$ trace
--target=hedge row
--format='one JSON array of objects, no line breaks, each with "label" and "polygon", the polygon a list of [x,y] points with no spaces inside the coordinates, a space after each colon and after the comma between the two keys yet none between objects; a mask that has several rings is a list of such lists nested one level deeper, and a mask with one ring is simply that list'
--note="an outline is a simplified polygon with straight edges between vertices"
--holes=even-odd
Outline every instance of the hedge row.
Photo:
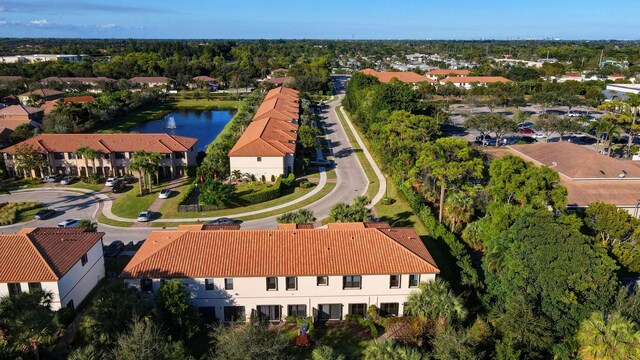
[{"label": "hedge row", "polygon": [[0,225],[10,225],[15,223],[17,219],[18,214],[22,212],[42,207],[43,205],[41,203],[31,202],[19,202],[15,203],[9,203],[4,206],[0,210]]},{"label": "hedge row", "polygon": [[477,272],[472,263],[471,258],[464,245],[443,225],[437,221],[436,217],[428,206],[424,202],[422,198],[409,182],[396,179],[398,183],[398,189],[420,220],[425,226],[429,232],[430,236],[437,240],[442,241],[447,245],[451,254],[455,257],[457,266],[460,268],[461,280],[462,284],[474,287],[481,287],[482,285]]},{"label": "hedge row", "polygon": [[196,186],[198,183],[198,179],[195,179],[192,184],[188,187],[186,191],[184,191],[178,203],[178,205],[187,205],[193,194],[196,190]]},{"label": "hedge row", "polygon": [[274,185],[259,192],[247,194],[240,197],[239,198],[242,202],[248,204],[248,205],[260,203],[278,198],[281,194],[282,186],[282,179],[280,175],[274,184]]}]

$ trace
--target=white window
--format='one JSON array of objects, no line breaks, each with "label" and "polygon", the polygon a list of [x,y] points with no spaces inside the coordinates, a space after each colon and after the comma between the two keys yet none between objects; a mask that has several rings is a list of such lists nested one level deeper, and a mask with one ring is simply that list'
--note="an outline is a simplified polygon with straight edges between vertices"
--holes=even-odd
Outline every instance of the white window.
[{"label": "white window", "polygon": [[328,281],[329,283],[328,276],[318,276],[317,279],[317,286],[328,286]]}]

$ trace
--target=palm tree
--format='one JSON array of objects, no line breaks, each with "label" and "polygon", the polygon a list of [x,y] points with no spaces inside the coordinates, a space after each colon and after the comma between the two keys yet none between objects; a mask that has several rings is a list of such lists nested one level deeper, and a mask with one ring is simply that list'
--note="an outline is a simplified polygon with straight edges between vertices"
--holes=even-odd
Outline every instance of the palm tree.
[{"label": "palm tree", "polygon": [[625,102],[630,108],[630,110],[632,118],[632,124],[635,124],[636,122],[638,110],[640,110],[640,94],[627,94],[628,98]]},{"label": "palm tree", "polygon": [[473,215],[474,207],[474,203],[473,198],[466,193],[462,192],[455,192],[446,197],[445,204],[444,203],[445,210],[449,217],[451,224],[451,232],[454,232],[456,225],[460,222],[466,222],[470,221]]},{"label": "palm tree", "polygon": [[82,159],[83,158],[85,165],[85,169],[86,173],[84,174],[88,177],[89,176],[88,167],[88,158],[86,155],[90,148],[85,146],[80,146],[82,147],[78,147],[75,152],[78,157],[79,155]]},{"label": "palm tree", "polygon": [[288,212],[283,214],[277,218],[277,222],[281,224],[289,223],[298,224],[312,223],[316,220],[313,214],[313,211],[306,209],[298,209],[300,210]]},{"label": "palm tree", "polygon": [[584,360],[599,359],[636,359],[640,358],[640,333],[637,329],[635,324],[628,319],[615,312],[608,316],[605,315],[601,312],[593,312],[590,317],[582,322],[576,335],[576,339],[579,345],[578,353]]},{"label": "palm tree", "polygon": [[238,169],[236,169],[232,171],[232,176],[236,182],[242,178],[242,172]]},{"label": "palm tree", "polygon": [[321,345],[313,350],[311,356],[311,360],[345,360],[345,356],[341,354],[337,354],[334,349],[326,345]]},{"label": "palm tree", "polygon": [[600,120],[594,122],[588,127],[588,131],[595,130],[596,144],[596,148],[599,148],[600,142],[602,141],[602,137],[606,132],[606,131],[610,124],[606,121]]},{"label": "palm tree", "polygon": [[447,282],[437,277],[434,281],[420,283],[419,290],[410,293],[407,306],[407,312],[412,315],[421,317],[435,324],[441,328],[447,323],[465,319],[467,315],[467,311],[464,306],[461,299],[451,291]]},{"label": "palm tree", "polygon": [[399,345],[392,340],[375,339],[374,341],[370,342],[363,352],[363,359],[368,360],[421,360],[429,358],[417,349],[412,347]]},{"label": "palm tree", "polygon": [[620,127],[620,126],[614,124],[608,123],[608,125],[605,129],[605,133],[607,134],[607,139],[608,145],[607,143],[608,151],[608,156],[611,156],[611,151],[612,149],[611,144],[614,137],[620,138],[622,131]]},{"label": "palm tree", "polygon": [[159,178],[157,173],[158,167],[161,162],[163,158],[162,154],[155,152],[151,152],[153,153],[148,153],[147,158],[147,168],[149,179],[148,186],[149,184],[149,190],[152,191],[152,187],[151,174],[156,174],[156,184],[159,184]]},{"label": "palm tree", "polygon": [[147,155],[146,151],[142,150],[138,150],[134,152],[134,153],[129,165],[130,170],[138,172],[139,176],[138,175],[139,181],[139,187],[140,195],[144,194],[143,193],[144,184],[143,179],[146,179],[146,173],[147,169],[146,165],[147,161]]}]

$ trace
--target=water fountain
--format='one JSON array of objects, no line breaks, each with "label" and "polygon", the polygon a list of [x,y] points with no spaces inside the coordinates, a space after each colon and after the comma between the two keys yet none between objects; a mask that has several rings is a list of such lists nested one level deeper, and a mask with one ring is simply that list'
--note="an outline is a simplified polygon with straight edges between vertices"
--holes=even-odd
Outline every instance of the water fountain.
[{"label": "water fountain", "polygon": [[166,122],[166,123],[165,127],[168,129],[175,129],[176,127],[176,123],[174,117],[170,116],[171,117],[167,117]]}]

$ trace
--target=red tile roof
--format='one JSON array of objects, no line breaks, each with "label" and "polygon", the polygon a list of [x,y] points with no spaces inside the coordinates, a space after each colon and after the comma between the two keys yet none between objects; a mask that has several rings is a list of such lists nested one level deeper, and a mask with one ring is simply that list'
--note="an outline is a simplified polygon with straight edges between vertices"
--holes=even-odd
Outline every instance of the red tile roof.
[{"label": "red tile roof", "polygon": [[440,273],[438,269],[418,235],[411,228],[397,229],[362,228],[358,229],[302,229],[268,230],[202,231],[153,231],[122,273],[122,278],[208,277],[293,276],[368,274]]},{"label": "red tile roof", "polygon": [[170,79],[166,77],[134,77],[128,80],[130,81],[130,82],[135,84],[162,83],[169,83]]},{"label": "red tile roof", "polygon": [[271,156],[278,157],[295,151],[296,146],[298,123],[291,121],[299,119],[298,91],[280,87],[270,91],[266,94],[265,99],[256,112],[252,121],[227,155],[231,157],[254,156]]},{"label": "red tile roof", "polygon": [[379,72],[372,69],[364,69],[359,72],[369,75],[374,76],[378,78],[380,82],[384,83],[388,83],[394,78],[402,82],[409,83],[426,82],[433,83],[434,80],[419,74],[412,72]]},{"label": "red tile roof", "polygon": [[48,78],[41,79],[39,83],[45,84],[49,82],[68,83],[75,83],[94,84],[101,81],[104,82],[113,82],[117,80],[105,77],[46,77]]},{"label": "red tile roof", "polygon": [[79,103],[94,102],[94,100],[95,100],[93,96],[78,96],[74,97],[67,97],[63,99],[63,102],[66,103]]},{"label": "red tile roof", "polygon": [[129,152],[137,150],[144,150],[149,152],[170,153],[175,151],[183,152],[195,145],[197,139],[193,138],[168,134],[161,134],[41,134],[26,140],[20,143],[2,150],[4,152],[13,154],[17,145],[29,144],[38,150],[44,153],[55,152],[73,152],[82,146],[87,146],[104,153],[119,152]]},{"label": "red tile roof", "polygon": [[31,91],[18,95],[20,97],[27,97],[31,95],[38,95],[44,98],[54,96],[64,95],[64,93],[60,91],[51,89],[39,89]]},{"label": "red tile roof", "polygon": [[63,229],[66,231],[53,230],[49,231],[38,229],[28,233],[25,229],[18,234],[0,234],[0,282],[42,282],[57,281],[66,274],[77,261],[103,237],[104,233],[86,233],[80,229]]},{"label": "red tile roof", "polygon": [[435,69],[437,70],[432,70],[426,73],[426,74],[436,76],[448,76],[453,75],[462,76],[466,76],[470,74],[470,70],[463,70],[443,69]]},{"label": "red tile roof", "polygon": [[463,77],[448,77],[441,80],[441,82],[464,83],[495,83],[499,82],[504,83],[511,81],[503,77],[497,76],[471,76],[467,77],[465,76]]},{"label": "red tile roof", "polygon": [[192,80],[196,81],[200,81],[213,82],[217,81],[216,79],[208,76],[197,76],[192,78]]},{"label": "red tile roof", "polygon": [[9,116],[29,115],[40,112],[44,112],[44,109],[27,106],[21,104],[19,105],[15,105],[9,106],[0,110],[0,117]]}]

